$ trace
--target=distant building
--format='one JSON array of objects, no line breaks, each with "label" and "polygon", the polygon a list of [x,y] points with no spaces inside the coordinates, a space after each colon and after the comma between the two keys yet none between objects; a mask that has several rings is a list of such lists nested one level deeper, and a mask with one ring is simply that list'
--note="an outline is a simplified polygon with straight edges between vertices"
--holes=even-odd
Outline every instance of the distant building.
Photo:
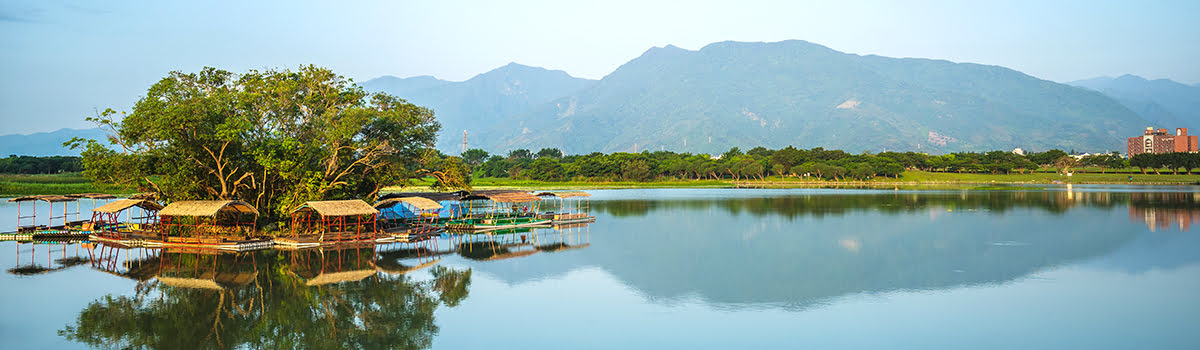
[{"label": "distant building", "polygon": [[1025,156],[1025,151],[1021,148],[1016,148],[1010,152],[1017,155]]},{"label": "distant building", "polygon": [[1176,135],[1169,134],[1167,129],[1154,129],[1151,127],[1147,127],[1142,136],[1127,138],[1128,151],[1127,156],[1132,157],[1138,154],[1149,153],[1198,152],[1198,148],[1197,135],[1189,136],[1187,133],[1187,128],[1176,128]]}]

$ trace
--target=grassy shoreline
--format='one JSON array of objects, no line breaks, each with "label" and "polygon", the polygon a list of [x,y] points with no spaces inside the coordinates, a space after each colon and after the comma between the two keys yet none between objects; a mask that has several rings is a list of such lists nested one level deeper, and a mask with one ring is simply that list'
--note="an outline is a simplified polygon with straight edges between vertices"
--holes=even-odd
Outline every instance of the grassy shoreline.
[{"label": "grassy shoreline", "polygon": [[[474,189],[609,189],[654,188],[785,188],[828,187],[901,187],[907,189],[932,189],[961,188],[1018,190],[1042,188],[1021,185],[1095,184],[1134,185],[1175,185],[1179,186],[1200,185],[1200,175],[1193,175],[1109,173],[1075,173],[1071,177],[1055,173],[999,174],[940,173],[919,171],[907,171],[898,178],[878,178],[867,181],[835,181],[807,180],[790,177],[771,176],[761,180],[757,179],[736,181],[731,179],[713,180],[669,180],[645,182],[611,181],[582,181],[548,182],[532,180],[514,180],[506,178],[482,178],[471,181]],[[421,186],[389,187],[387,192],[422,191]]]},{"label": "grassy shoreline", "polygon": [[[1151,185],[1200,185],[1200,174],[1194,175],[1107,173],[1078,173],[1068,176],[1055,173],[999,174],[940,173],[916,171],[907,171],[898,178],[878,178],[867,181],[831,181],[809,180],[792,177],[771,176],[761,180],[664,180],[645,182],[621,181],[574,181],[550,182],[531,180],[515,180],[507,178],[478,178],[471,181],[474,189],[519,189],[542,190],[565,189],[626,189],[649,188],[781,188],[832,187],[890,187],[912,189],[976,188],[981,189],[1036,189],[1023,185],[1086,184]],[[82,193],[130,194],[137,191],[117,186],[97,186],[78,173],[63,174],[22,175],[0,174],[0,197],[11,197],[36,194],[59,195]],[[428,191],[428,181],[416,181],[412,185],[388,187],[384,192]]]}]

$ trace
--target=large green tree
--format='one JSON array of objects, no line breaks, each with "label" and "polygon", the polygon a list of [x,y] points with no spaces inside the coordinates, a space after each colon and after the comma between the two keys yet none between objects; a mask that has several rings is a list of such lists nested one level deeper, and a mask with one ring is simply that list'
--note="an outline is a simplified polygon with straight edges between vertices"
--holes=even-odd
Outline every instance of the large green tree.
[{"label": "large green tree", "polygon": [[383,187],[402,183],[411,177],[429,173],[429,157],[422,156],[422,151],[433,147],[436,132],[440,129],[432,110],[406,102],[401,98],[381,93],[371,94],[331,70],[310,65],[294,70],[253,70],[241,75],[210,67],[194,73],[173,72],[152,86],[136,104],[130,114],[119,120],[110,111],[91,119],[112,132],[111,143],[120,147],[114,151],[96,142],[89,142],[83,154],[87,176],[99,182],[128,182],[159,194],[164,200],[217,199],[240,199],[252,203],[268,216],[278,218],[303,201],[331,199],[373,199]]}]

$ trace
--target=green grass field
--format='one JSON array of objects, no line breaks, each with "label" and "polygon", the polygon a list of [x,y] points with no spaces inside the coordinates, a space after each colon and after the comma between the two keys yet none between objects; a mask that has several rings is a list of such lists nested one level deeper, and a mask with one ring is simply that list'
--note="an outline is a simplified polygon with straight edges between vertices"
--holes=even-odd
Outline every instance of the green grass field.
[{"label": "green grass field", "polygon": [[28,175],[0,174],[0,197],[11,197],[27,195],[61,195],[83,193],[99,193],[120,194],[133,192],[125,188],[114,186],[94,186],[90,180],[78,173],[66,173],[64,174],[48,174]]},{"label": "green grass field", "polygon": [[[869,186],[896,186],[913,189],[938,189],[947,186],[980,185],[968,188],[1005,190],[1024,187],[1007,186],[989,187],[990,184],[1052,184],[1056,181],[1077,184],[1132,184],[1195,185],[1200,184],[1200,174],[1192,175],[1124,173],[1074,173],[1071,177],[1057,173],[991,174],[949,173],[914,171],[907,171],[898,178],[878,178],[868,181],[817,181],[792,177],[771,176],[761,180],[668,180],[645,182],[617,181],[578,181],[550,182],[531,180],[515,180],[507,178],[474,178],[471,185],[475,189],[528,189],[532,190],[573,189],[675,188],[720,188],[740,186],[785,188],[790,187]],[[0,197],[9,197],[38,194],[59,195],[93,192],[115,194],[125,194],[135,192],[130,189],[114,186],[95,186],[85,177],[78,173],[29,175],[0,174]],[[412,191],[427,191],[432,179],[419,179],[404,187],[395,186],[386,188],[383,192]]]}]

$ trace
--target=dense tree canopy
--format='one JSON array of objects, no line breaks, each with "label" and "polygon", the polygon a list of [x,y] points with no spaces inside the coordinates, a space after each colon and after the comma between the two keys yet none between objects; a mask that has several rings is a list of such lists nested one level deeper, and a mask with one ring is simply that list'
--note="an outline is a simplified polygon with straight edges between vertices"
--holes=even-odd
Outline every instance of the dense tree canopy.
[{"label": "dense tree canopy", "polygon": [[0,173],[9,174],[50,174],[68,172],[78,172],[82,170],[82,163],[80,157],[66,156],[53,156],[45,157],[23,156],[10,155],[6,158],[0,158]]},{"label": "dense tree canopy", "polygon": [[852,154],[839,150],[827,150],[823,148],[801,149],[790,146],[777,150],[756,147],[744,152],[735,147],[719,156],[663,151],[657,152],[568,155],[560,158],[549,157],[527,158],[531,151],[522,149],[509,152],[510,157],[493,156],[470,169],[476,177],[507,177],[548,181],[576,179],[610,181],[648,181],[656,179],[762,179],[768,176],[819,178],[827,180],[865,180],[877,177],[897,177],[906,170],[942,172],[1003,174],[1042,171],[1070,172],[1080,167],[1096,167],[1103,171],[1123,168],[1130,165],[1156,169],[1164,168],[1187,172],[1200,166],[1200,154],[1190,153],[1139,155],[1130,164],[1117,153],[1082,156],[1078,158],[1058,149],[1024,155],[1004,151],[978,152],[964,152],[935,155],[912,152],[892,152]]},{"label": "dense tree canopy", "polygon": [[[444,158],[427,156],[439,127],[432,111],[387,94],[372,94],[326,68],[304,66],[297,70],[250,71],[241,75],[209,67],[195,73],[174,72],[151,87],[129,115],[117,120],[111,110],[91,119],[112,132],[116,151],[96,142],[87,142],[83,153],[85,174],[97,181],[135,184],[168,200],[211,199],[240,199],[250,202],[267,215],[276,218],[302,202],[310,200],[363,198],[370,201],[382,187],[401,183],[414,176],[439,172]],[[462,182],[441,181],[457,185]]]}]

